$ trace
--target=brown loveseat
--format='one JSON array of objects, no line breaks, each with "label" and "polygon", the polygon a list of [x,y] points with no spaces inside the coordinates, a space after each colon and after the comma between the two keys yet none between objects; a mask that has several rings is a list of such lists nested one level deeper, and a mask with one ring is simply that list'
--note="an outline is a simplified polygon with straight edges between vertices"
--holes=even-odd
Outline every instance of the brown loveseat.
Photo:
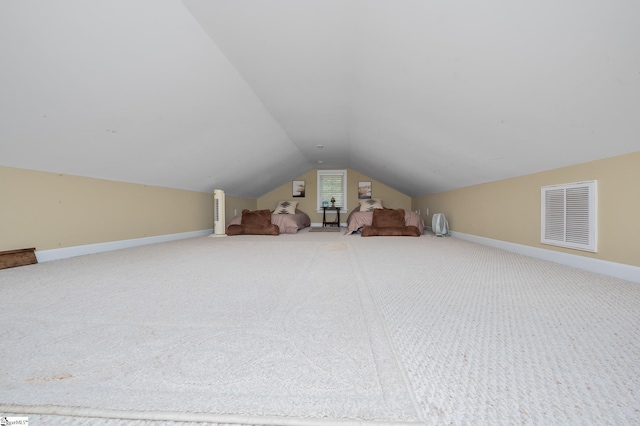
[{"label": "brown loveseat", "polygon": [[242,212],[241,225],[229,225],[227,228],[227,236],[242,235],[280,235],[280,230],[278,225],[272,224],[271,219],[272,212],[268,209],[264,210],[251,211],[245,208]]},{"label": "brown loveseat", "polygon": [[362,237],[375,236],[412,236],[419,237],[421,233],[418,227],[412,225],[406,226],[405,223],[405,213],[403,209],[376,209],[373,211],[372,224],[363,227],[361,234]]}]

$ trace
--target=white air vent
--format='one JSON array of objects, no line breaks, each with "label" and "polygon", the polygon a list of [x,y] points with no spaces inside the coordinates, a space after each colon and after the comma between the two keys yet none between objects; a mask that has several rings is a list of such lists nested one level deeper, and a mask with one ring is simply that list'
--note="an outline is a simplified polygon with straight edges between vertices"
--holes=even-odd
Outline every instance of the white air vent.
[{"label": "white air vent", "polygon": [[584,182],[541,187],[541,243],[594,252],[597,252],[597,180]]}]

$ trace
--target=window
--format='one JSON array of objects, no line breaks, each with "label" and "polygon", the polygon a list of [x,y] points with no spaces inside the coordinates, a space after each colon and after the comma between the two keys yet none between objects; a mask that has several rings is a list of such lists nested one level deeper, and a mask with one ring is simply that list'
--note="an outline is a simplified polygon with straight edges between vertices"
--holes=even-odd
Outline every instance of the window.
[{"label": "window", "polygon": [[317,208],[319,212],[322,211],[323,202],[326,201],[330,204],[332,196],[335,200],[335,206],[338,207],[345,211],[347,210],[346,200],[347,200],[347,170],[317,170],[317,177],[318,186],[317,195]]},{"label": "window", "polygon": [[594,252],[597,252],[597,222],[596,218],[597,182],[593,181],[582,182],[541,187],[541,243]]}]

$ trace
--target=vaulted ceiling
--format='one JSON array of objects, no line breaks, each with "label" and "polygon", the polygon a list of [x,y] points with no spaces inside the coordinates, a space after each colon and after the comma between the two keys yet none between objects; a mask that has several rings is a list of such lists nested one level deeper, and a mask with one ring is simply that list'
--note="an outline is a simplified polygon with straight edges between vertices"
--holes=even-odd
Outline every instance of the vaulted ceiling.
[{"label": "vaulted ceiling", "polygon": [[220,187],[230,195],[256,197],[314,168],[353,168],[412,197],[640,150],[640,2],[633,0],[587,2],[580,0],[520,2],[501,0],[476,1],[376,0],[3,0],[0,4],[0,165],[209,192]]}]

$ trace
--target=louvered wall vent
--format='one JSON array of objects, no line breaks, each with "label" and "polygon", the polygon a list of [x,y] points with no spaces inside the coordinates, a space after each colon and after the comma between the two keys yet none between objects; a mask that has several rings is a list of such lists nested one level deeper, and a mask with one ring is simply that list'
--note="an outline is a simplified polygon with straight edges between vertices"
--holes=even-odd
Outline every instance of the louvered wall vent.
[{"label": "louvered wall vent", "polygon": [[541,243],[594,252],[597,252],[597,181],[590,181],[559,185],[546,186],[541,188]]}]

